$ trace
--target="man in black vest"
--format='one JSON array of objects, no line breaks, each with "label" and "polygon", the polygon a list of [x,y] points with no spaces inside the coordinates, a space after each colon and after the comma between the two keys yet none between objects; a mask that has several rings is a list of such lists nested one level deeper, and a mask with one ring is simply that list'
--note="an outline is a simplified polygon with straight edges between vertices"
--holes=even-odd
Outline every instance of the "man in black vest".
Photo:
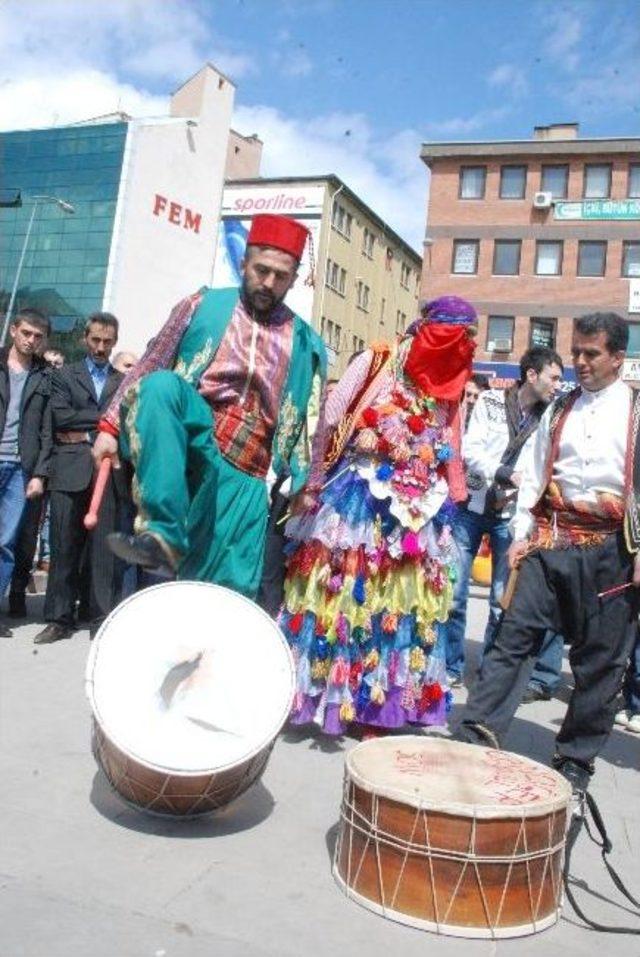
[{"label": "man in black vest", "polygon": [[492,575],[487,626],[485,630],[483,654],[492,644],[501,616],[500,600],[508,577],[507,551],[511,543],[509,523],[515,509],[522,467],[534,441],[534,435],[543,412],[553,398],[562,377],[563,365],[559,354],[546,347],[531,347],[520,359],[520,381],[507,390],[489,389],[481,393],[474,407],[464,439],[463,450],[469,494],[468,502],[457,510],[454,533],[460,556],[459,574],[449,618],[445,626],[446,664],[450,682],[455,686],[462,683],[464,663],[464,646],[470,569],[484,533],[490,536],[492,556]]},{"label": "man in black vest", "polygon": [[84,549],[90,578],[88,611],[93,630],[115,605],[118,595],[118,588],[115,559],[106,545],[106,535],[115,530],[117,522],[117,497],[113,476],[106,487],[97,528],[88,536],[83,521],[91,497],[93,474],[91,450],[98,420],[108,405],[123,376],[110,365],[109,358],[118,338],[118,320],[110,313],[94,313],[87,320],[84,337],[87,354],[85,358],[53,372],[51,408],[54,442],[49,484],[51,496],[51,561],[44,610],[46,626],[33,640],[39,645],[70,637],[75,627],[75,604],[78,597]]},{"label": "man in black vest", "polygon": [[[39,311],[31,309],[20,310],[10,327],[11,347],[0,351],[0,599],[3,597],[12,575],[15,555],[15,543],[26,500],[42,498],[51,449],[51,435],[48,408],[50,397],[50,374],[46,365],[37,353],[49,333],[49,322]],[[0,637],[11,637],[11,630],[0,620]]]}]

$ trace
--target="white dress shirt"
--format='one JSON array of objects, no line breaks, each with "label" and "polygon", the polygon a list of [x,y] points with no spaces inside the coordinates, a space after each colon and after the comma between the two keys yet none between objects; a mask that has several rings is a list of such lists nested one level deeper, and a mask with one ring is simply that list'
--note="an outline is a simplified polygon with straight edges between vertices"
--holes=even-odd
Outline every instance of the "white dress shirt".
[{"label": "white dress shirt", "polygon": [[[597,493],[611,493],[624,497],[625,465],[632,391],[619,379],[612,384],[597,392],[583,391],[575,402],[563,425],[557,457],[553,465],[552,480],[558,483],[564,499],[570,502],[597,503]],[[545,412],[535,436],[535,442],[525,465],[515,515],[510,526],[515,541],[525,539],[533,529],[533,518],[530,511],[536,504],[545,490],[547,461],[550,449],[549,425],[553,405]]]}]

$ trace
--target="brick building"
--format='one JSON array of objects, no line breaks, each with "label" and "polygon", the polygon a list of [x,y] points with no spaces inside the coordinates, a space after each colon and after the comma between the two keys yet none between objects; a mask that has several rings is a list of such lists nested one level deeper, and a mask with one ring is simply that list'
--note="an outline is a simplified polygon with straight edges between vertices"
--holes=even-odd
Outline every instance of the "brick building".
[{"label": "brick building", "polygon": [[640,280],[640,138],[579,139],[577,123],[535,128],[533,140],[423,144],[420,156],[431,171],[431,180],[421,298],[432,298],[446,293],[460,295],[472,301],[480,314],[477,365],[508,376],[511,366],[531,344],[553,345],[569,364],[573,319],[584,312],[613,308],[631,322],[630,356],[640,356],[640,306],[631,305],[632,294],[638,297]]}]

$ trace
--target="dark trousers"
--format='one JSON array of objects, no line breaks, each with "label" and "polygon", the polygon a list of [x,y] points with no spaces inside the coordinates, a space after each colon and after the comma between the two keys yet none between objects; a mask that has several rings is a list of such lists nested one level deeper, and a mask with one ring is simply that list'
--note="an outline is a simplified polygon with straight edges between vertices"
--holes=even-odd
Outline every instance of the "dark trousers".
[{"label": "dark trousers", "polygon": [[472,741],[483,741],[473,726],[480,725],[488,729],[500,740],[507,730],[519,704],[534,661],[540,651],[547,630],[562,632],[569,645],[569,660],[575,683],[564,720],[556,740],[558,757],[572,759],[588,767],[605,744],[613,726],[617,698],[636,631],[638,591],[631,588],[609,598],[597,599],[597,593],[631,580],[634,558],[628,554],[621,534],[608,536],[603,544],[590,548],[576,548],[536,551],[522,562],[515,594],[499,628],[494,644],[485,656],[478,680],[471,692],[456,737]]},{"label": "dark trousers", "polygon": [[274,487],[271,499],[271,504],[265,541],[264,559],[262,577],[256,601],[271,617],[276,618],[284,599],[285,560],[284,555],[285,536],[284,532],[285,524],[282,520],[290,506],[290,499],[283,495]]},{"label": "dark trousers", "polygon": [[115,558],[107,545],[106,536],[116,529],[118,505],[113,480],[110,479],[105,490],[97,527],[89,534],[82,523],[91,499],[91,488],[77,492],[51,491],[50,541],[51,549],[50,565],[44,609],[45,621],[73,627],[76,597],[88,595],[88,608],[84,610],[91,621],[98,622],[114,608],[120,596],[122,566]]}]

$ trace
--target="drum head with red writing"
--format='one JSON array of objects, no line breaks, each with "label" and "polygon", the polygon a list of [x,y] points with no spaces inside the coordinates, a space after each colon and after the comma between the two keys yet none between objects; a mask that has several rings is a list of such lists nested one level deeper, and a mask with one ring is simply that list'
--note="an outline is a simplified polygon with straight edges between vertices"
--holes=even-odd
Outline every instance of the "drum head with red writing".
[{"label": "drum head with red writing", "polygon": [[547,814],[566,806],[571,796],[571,789],[566,779],[553,770],[523,756],[460,742],[419,736],[393,736],[364,742],[351,751],[346,758],[347,775],[358,785],[369,792],[414,806],[462,816],[481,818],[534,816]]}]

